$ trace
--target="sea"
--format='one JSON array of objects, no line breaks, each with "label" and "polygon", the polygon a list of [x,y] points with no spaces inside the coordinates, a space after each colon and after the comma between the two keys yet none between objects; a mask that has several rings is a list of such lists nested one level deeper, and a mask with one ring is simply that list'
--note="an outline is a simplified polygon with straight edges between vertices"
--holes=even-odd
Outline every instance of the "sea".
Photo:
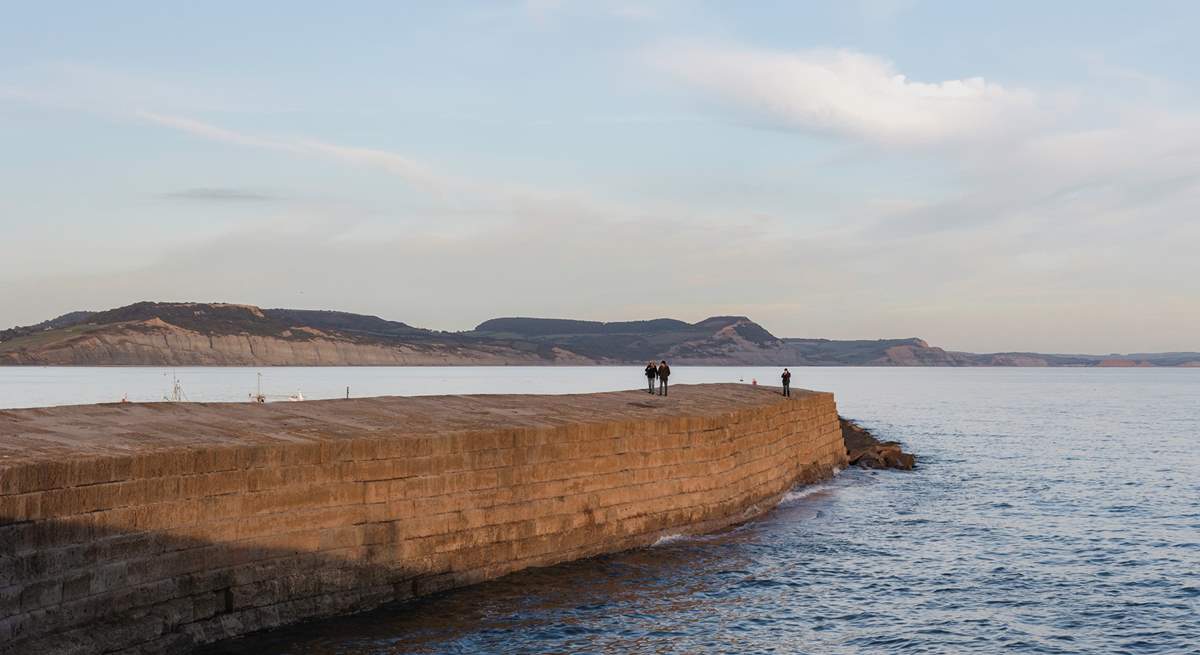
[{"label": "sea", "polygon": [[[826,483],[796,488],[761,518],[712,535],[665,537],[651,547],[513,574],[502,579],[348,617],[313,622],[216,644],[201,651],[209,655],[465,653],[909,653],[1200,654],[1200,369],[816,368],[794,368],[793,386],[834,391],[841,412],[919,456],[914,472],[847,470]],[[260,384],[271,399],[359,396],[396,394],[567,393],[636,388],[644,384],[640,367],[520,368],[0,368],[0,408],[163,398],[178,384],[189,401],[244,401]],[[778,367],[673,367],[672,382],[778,383]]]}]

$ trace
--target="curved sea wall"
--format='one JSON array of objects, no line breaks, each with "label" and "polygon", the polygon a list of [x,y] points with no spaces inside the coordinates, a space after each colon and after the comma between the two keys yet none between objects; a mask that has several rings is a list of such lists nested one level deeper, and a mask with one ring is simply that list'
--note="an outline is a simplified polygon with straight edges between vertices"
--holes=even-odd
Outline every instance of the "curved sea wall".
[{"label": "curved sea wall", "polygon": [[185,653],[191,646],[310,618],[354,611],[504,575],[513,571],[651,544],[663,535],[719,529],[767,510],[794,484],[827,477],[847,461],[832,394],[803,392],[785,399],[775,391],[743,385],[677,386],[666,399],[635,392],[558,396],[464,396],[362,399],[270,404],[126,404],[0,411],[0,653]]}]

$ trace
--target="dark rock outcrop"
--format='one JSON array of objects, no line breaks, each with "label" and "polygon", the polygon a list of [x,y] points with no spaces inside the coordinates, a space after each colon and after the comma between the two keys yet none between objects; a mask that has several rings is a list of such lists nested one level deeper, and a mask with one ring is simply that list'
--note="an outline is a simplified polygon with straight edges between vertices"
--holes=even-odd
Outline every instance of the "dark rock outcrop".
[{"label": "dark rock outcrop", "polygon": [[839,421],[847,451],[848,463],[862,468],[912,470],[917,462],[915,455],[903,452],[901,445],[895,441],[882,442],[865,429],[852,421],[839,416]]}]

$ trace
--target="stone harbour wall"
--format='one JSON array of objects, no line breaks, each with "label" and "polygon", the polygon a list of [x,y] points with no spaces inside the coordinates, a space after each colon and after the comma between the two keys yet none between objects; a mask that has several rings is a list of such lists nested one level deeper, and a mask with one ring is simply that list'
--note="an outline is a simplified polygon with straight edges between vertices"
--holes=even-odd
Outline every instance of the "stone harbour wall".
[{"label": "stone harbour wall", "polygon": [[269,404],[125,404],[0,411],[0,653],[163,653],[311,618],[351,612],[493,578],[517,570],[648,545],[664,535],[716,530],[769,510],[794,484],[826,478],[847,462],[833,395],[798,391],[788,399],[769,389],[738,385],[677,386],[666,399],[632,391],[568,396],[462,396],[344,400]]}]

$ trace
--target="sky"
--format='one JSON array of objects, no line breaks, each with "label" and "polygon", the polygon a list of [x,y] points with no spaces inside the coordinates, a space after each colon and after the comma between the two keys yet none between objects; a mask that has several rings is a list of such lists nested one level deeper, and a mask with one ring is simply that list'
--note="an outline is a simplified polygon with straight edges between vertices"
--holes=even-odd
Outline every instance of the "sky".
[{"label": "sky", "polygon": [[1095,353],[1200,350],[1200,45],[1200,4],[1192,2],[939,2],[868,0],[838,2],[532,1],[522,2],[0,2],[0,327],[29,324],[75,309],[104,309],[142,300],[209,301],[360,312],[434,329],[461,330],[498,315],[613,320],[748,315],[778,336],[870,339],[917,336],[952,350]]}]

